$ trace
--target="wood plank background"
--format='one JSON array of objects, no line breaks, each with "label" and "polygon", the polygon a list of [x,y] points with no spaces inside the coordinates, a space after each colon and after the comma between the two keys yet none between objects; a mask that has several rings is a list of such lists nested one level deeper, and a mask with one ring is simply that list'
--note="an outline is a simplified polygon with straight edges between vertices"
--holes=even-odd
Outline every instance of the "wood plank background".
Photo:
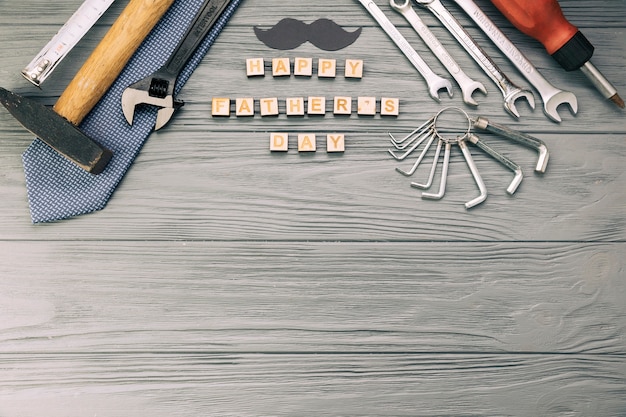
[{"label": "wood plank background", "polygon": [[[464,107],[456,84],[453,97],[436,102],[427,95],[426,84],[356,0],[332,0],[286,2],[245,0],[180,95],[186,104],[165,129],[153,134],[104,211],[50,224],[31,225],[20,156],[32,138],[3,110],[0,118],[0,416],[320,416],[626,416],[626,121],[624,113],[603,100],[580,73],[565,73],[536,42],[516,31],[486,0],[477,1],[554,85],[577,94],[580,109],[576,116],[561,108],[562,124],[550,122],[542,112],[540,98],[534,111],[519,101],[520,121],[504,113],[500,92],[428,12],[417,10],[469,75],[485,84],[489,95],[476,94],[478,109]],[[422,166],[413,178],[402,177],[393,168],[408,168],[413,161],[395,162],[387,153],[387,133],[404,134],[449,104],[544,139],[552,153],[546,174],[533,174],[536,153],[488,134],[480,135],[522,165],[526,177],[514,197],[504,192],[513,175],[477,151],[471,150],[490,193],[485,203],[467,212],[462,205],[478,193],[458,148],[453,154],[447,193],[442,201],[423,201],[409,182],[423,180],[428,170]],[[80,0],[24,0],[18,5],[0,1],[0,85],[52,105],[127,2],[118,0],[39,91],[22,79],[20,71],[78,7]],[[402,100],[399,118],[358,116],[211,118],[211,98],[312,96],[393,96]],[[564,13],[597,46],[593,61],[626,97],[626,0],[561,0]],[[285,16],[310,22],[324,16],[352,30],[363,26],[361,38],[344,50],[326,53],[307,43],[292,51],[274,51],[255,39],[252,26],[270,27]],[[363,80],[245,77],[246,57],[363,58],[365,69]],[[346,153],[299,155],[293,147],[286,155],[269,153],[269,132],[346,134]],[[462,12],[446,2],[462,23],[516,83],[528,85]],[[446,73],[404,20],[382,1],[377,2],[439,75]]]}]

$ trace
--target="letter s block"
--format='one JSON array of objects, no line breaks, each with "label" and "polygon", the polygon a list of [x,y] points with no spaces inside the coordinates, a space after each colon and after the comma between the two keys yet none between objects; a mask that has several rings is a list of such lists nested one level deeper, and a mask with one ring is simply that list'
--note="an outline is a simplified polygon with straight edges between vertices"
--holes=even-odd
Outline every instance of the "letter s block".
[{"label": "letter s block", "polygon": [[395,98],[391,98],[381,97],[381,116],[399,116],[399,109],[400,105],[399,103],[399,99]]}]

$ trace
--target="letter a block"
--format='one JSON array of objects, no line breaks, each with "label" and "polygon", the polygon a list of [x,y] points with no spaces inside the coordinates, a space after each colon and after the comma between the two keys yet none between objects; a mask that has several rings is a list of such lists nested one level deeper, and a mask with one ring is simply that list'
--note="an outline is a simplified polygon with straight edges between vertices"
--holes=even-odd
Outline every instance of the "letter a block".
[{"label": "letter a block", "polygon": [[245,116],[254,116],[254,98],[236,98],[236,117]]},{"label": "letter a block", "polygon": [[271,133],[270,138],[270,151],[288,152],[288,133]]},{"label": "letter a block", "polygon": [[274,77],[285,76],[289,76],[291,73],[290,66],[290,62],[289,58],[274,58],[272,61],[272,73]]},{"label": "letter a block", "polygon": [[316,138],[315,134],[298,134],[298,152],[316,152]]}]

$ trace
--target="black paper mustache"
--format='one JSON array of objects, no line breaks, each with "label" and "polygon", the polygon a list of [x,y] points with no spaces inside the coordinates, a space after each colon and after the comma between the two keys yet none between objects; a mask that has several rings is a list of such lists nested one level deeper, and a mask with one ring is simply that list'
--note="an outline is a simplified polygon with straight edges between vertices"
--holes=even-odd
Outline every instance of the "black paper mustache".
[{"label": "black paper mustache", "polygon": [[360,35],[362,28],[359,28],[353,32],[349,32],[333,21],[325,18],[321,18],[309,24],[293,18],[284,18],[277,23],[274,27],[266,30],[261,29],[255,26],[254,29],[257,38],[269,47],[281,50],[286,50],[293,49],[308,41],[320,49],[328,51],[336,51],[344,48],[355,42]]}]

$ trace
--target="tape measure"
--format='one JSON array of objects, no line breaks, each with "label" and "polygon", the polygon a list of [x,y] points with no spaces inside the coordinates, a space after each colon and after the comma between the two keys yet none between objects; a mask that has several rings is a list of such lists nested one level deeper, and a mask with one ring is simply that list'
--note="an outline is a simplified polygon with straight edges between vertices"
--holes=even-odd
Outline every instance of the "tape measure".
[{"label": "tape measure", "polygon": [[70,51],[82,38],[104,13],[115,0],[86,0],[61,28],[51,40],[29,64],[22,70],[22,74],[25,78],[36,86],[40,86],[56,67]]}]

